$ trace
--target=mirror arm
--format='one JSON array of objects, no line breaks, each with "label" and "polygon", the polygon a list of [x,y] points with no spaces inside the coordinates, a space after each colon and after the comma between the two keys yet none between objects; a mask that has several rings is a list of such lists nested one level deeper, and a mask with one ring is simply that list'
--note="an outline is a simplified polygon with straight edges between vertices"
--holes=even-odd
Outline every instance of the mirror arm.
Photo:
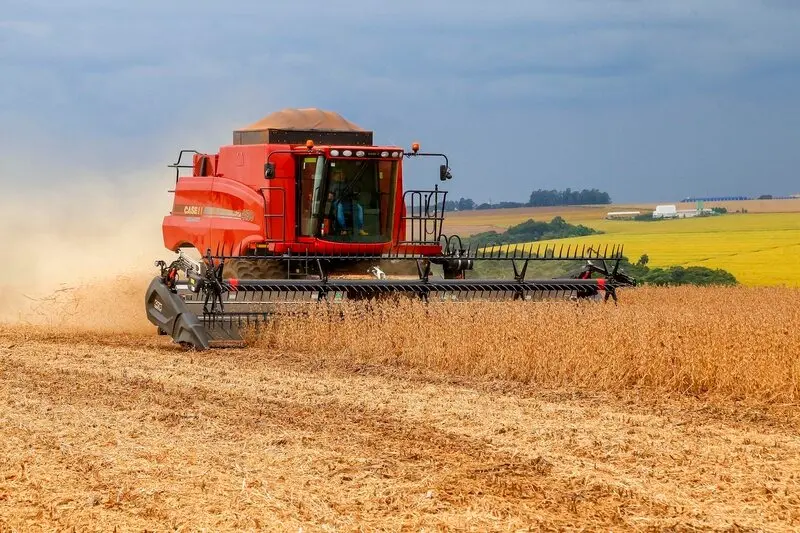
[{"label": "mirror arm", "polygon": [[445,179],[452,179],[452,175],[450,175],[449,170],[449,159],[445,154],[441,153],[433,153],[411,152],[404,152],[403,155],[408,158],[420,156],[425,157],[441,157],[445,160],[446,178],[441,178],[441,170],[440,173],[440,179],[444,180]]},{"label": "mirror arm", "polygon": [[424,156],[429,157],[440,157],[444,158],[446,164],[449,169],[449,161],[446,155],[441,153],[428,153],[416,152],[418,153],[410,152],[404,152],[403,156],[408,157]]}]

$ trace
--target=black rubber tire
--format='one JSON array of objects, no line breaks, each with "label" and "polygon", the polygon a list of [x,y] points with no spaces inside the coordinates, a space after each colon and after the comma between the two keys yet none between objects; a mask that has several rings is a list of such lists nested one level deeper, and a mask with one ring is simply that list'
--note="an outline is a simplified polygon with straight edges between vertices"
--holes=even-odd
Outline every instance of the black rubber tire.
[{"label": "black rubber tire", "polygon": [[255,259],[226,259],[223,271],[223,277],[237,279],[287,279],[287,274],[286,265],[281,261]]}]

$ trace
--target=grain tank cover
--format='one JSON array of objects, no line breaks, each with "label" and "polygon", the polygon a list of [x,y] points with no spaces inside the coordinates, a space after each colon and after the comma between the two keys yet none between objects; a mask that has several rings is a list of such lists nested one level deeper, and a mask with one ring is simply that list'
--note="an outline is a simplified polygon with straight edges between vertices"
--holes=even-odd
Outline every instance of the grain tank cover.
[{"label": "grain tank cover", "polygon": [[299,109],[285,109],[273,113],[250,125],[233,131],[233,145],[260,144],[303,144],[310,138],[317,145],[357,145],[370,146],[373,142],[373,133],[347,120],[338,113],[314,108],[303,108]]}]

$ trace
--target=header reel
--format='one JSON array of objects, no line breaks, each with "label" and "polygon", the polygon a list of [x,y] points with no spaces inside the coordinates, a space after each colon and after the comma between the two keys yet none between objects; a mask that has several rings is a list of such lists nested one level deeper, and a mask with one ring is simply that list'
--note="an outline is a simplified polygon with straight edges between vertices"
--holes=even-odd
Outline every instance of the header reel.
[{"label": "header reel", "polygon": [[[605,292],[605,302],[610,298],[617,302],[617,287],[635,286],[635,280],[618,270],[622,258],[622,246],[600,248],[529,245],[512,248],[486,247],[482,249],[464,248],[458,238],[448,238],[441,256],[428,256],[401,252],[381,255],[352,253],[337,255],[306,253],[238,255],[212,254],[209,249],[200,263],[181,253],[169,266],[163,261],[155,261],[161,274],[153,279],[147,292],[146,305],[148,318],[160,331],[184,345],[204,350],[221,343],[243,343],[240,328],[260,324],[282,307],[378,298],[398,294],[430,301],[520,300],[527,301],[598,298],[601,291]],[[279,262],[286,267],[286,276],[276,279],[239,279],[223,277],[225,262],[231,260]],[[543,279],[526,279],[529,261],[568,261],[586,261],[582,269],[562,277]],[[473,269],[476,261],[511,261],[514,279],[469,279],[465,273]],[[330,267],[333,262],[356,262],[360,265],[372,264],[363,273],[374,277],[363,279],[340,279],[331,277]],[[398,262],[415,262],[417,276],[410,279],[391,279],[379,266]],[[292,279],[292,265],[303,267],[299,278]],[[433,275],[431,268],[433,264],[441,265],[443,275]],[[615,263],[612,269],[608,267],[608,261]]]}]

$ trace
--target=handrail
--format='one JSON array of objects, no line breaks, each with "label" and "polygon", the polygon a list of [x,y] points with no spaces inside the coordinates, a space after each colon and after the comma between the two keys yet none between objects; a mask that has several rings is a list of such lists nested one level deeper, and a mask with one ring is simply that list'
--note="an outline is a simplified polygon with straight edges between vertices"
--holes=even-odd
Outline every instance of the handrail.
[{"label": "handrail", "polygon": [[[411,220],[411,237],[399,242],[399,244],[439,244],[442,232],[444,217],[444,208],[447,192],[439,190],[437,185],[433,190],[407,190],[403,196],[403,204],[407,206],[407,214],[401,217],[401,224],[408,231],[407,223]],[[433,213],[431,213],[431,203],[433,203]]]},{"label": "handrail", "polygon": [[194,166],[193,164],[189,165],[181,165],[181,162],[184,156],[184,154],[189,153],[200,155],[200,151],[185,149],[179,152],[178,158],[176,162],[166,167],[171,168],[175,168],[176,172],[176,183],[178,182],[180,169],[183,168],[193,168]]},{"label": "handrail", "polygon": [[[264,237],[266,242],[286,242],[286,227],[285,223],[286,207],[286,195],[283,187],[270,186],[272,187],[260,187],[260,189],[264,203],[264,214],[265,230]],[[281,213],[269,213],[268,210],[269,206],[267,201],[267,197],[265,191],[281,191]],[[268,220],[271,218],[281,218],[281,239],[271,238],[267,237]],[[273,201],[270,193],[270,203]]]}]

